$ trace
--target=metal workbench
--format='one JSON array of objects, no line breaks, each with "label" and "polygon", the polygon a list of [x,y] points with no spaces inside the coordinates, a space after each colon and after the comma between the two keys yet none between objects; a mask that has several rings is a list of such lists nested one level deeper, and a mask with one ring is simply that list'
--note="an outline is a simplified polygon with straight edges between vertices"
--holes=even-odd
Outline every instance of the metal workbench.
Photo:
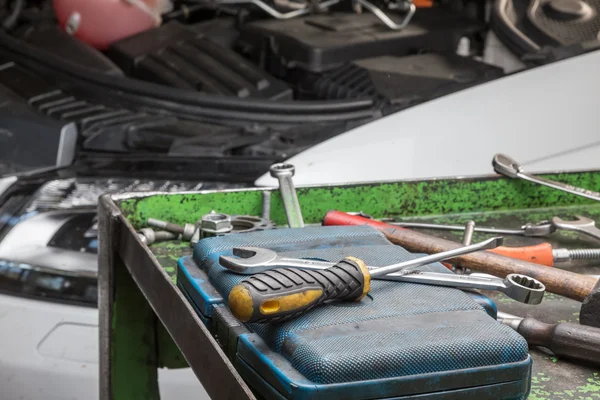
[{"label": "metal workbench", "polygon": [[[260,396],[249,389],[175,284],[175,269],[177,258],[192,253],[188,243],[168,242],[145,246],[135,232],[149,216],[179,223],[193,222],[212,210],[233,214],[259,215],[262,201],[261,189],[242,190],[171,194],[163,193],[143,193],[102,197],[99,206],[100,240],[100,381],[101,399],[158,399],[157,369],[161,367],[177,368],[189,365],[213,399],[253,399]],[[566,218],[582,214],[600,221],[600,204],[525,182],[493,177],[483,177],[478,179],[450,179],[341,186],[300,188],[298,192],[306,223],[317,224],[328,210],[365,211],[377,218],[394,216],[402,219],[457,224],[473,219],[481,226],[518,227],[525,222],[536,222],[558,215]],[[530,352],[534,362],[530,400],[553,399],[593,400],[600,397],[600,370],[556,358],[548,351],[534,347]],[[527,306],[495,293],[485,293],[495,300],[500,310],[522,316],[531,316],[546,322],[576,322],[581,303],[548,293],[540,306]],[[594,240],[563,231],[546,238],[505,237],[507,245],[526,245],[548,241],[556,247],[600,247]],[[554,179],[595,190],[600,189],[600,172],[548,175]],[[274,190],[271,217],[277,224],[285,225],[285,216],[278,192]],[[560,266],[580,273],[600,275],[600,266],[580,262],[576,264]],[[460,241],[460,233],[422,230],[427,233]],[[474,241],[488,236],[476,233]]]}]

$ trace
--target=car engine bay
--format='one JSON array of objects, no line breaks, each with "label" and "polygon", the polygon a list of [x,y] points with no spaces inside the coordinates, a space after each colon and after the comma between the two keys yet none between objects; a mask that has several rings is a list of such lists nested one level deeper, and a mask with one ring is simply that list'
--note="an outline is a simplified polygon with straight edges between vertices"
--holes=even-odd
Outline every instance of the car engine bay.
[{"label": "car engine bay", "polygon": [[[532,0],[528,2],[465,0],[333,0],[308,2],[293,0],[223,0],[211,2],[192,0],[161,1],[147,0],[68,0],[40,1],[7,0],[0,2],[0,16],[6,34],[0,35],[0,91],[5,99],[0,113],[35,118],[53,136],[73,123],[77,131],[76,165],[119,171],[124,170],[141,171],[160,154],[181,161],[201,158],[220,165],[208,178],[236,175],[243,181],[252,181],[272,162],[286,158],[359,125],[418,104],[534,66],[564,58],[596,48],[600,26],[597,2],[578,0]],[[22,152],[15,151],[0,162],[0,174],[24,170]],[[18,149],[14,139],[0,135],[0,142]]]},{"label": "car engine bay", "polygon": [[[273,165],[345,132],[425,102],[523,71],[597,49],[600,42],[600,0],[36,0],[0,0],[0,215],[0,294],[94,310],[98,302],[98,198],[103,194],[142,192],[177,193],[246,188]],[[428,112],[415,129],[399,123],[388,129],[399,136],[412,129],[421,135],[423,119],[431,119],[448,138],[456,139],[443,128],[452,125],[444,116]],[[482,137],[490,124],[489,114],[506,115],[484,103]],[[475,113],[458,102],[460,118],[469,119]],[[359,139],[365,143],[383,145],[368,134]],[[90,368],[87,373],[95,380],[98,370]]]}]

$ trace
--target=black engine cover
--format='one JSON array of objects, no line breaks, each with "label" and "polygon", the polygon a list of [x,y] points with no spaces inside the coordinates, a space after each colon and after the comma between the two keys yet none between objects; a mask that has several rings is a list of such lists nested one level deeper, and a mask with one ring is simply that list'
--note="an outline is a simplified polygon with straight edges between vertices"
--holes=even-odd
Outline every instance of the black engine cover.
[{"label": "black engine cover", "polygon": [[254,49],[256,59],[267,60],[267,70],[276,74],[282,68],[298,68],[312,72],[322,72],[334,69],[349,61],[386,55],[402,56],[424,51],[455,52],[460,37],[473,35],[481,29],[481,25],[477,22],[453,15],[446,10],[430,9],[418,11],[412,21],[405,29],[398,31],[391,30],[374,15],[367,12],[362,14],[342,13],[315,15],[289,20],[265,20],[251,23],[242,27],[242,37],[244,42]]},{"label": "black engine cover", "polygon": [[209,39],[202,33],[175,22],[171,22],[158,28],[152,29],[113,44],[109,51],[110,57],[130,76],[175,87],[243,98],[249,97],[280,100],[292,98],[292,91],[286,84],[272,77],[233,51]]},{"label": "black engine cover", "polygon": [[453,54],[442,55],[430,53],[403,57],[383,56],[355,61],[323,74],[318,78],[305,80],[301,86],[303,93],[312,93],[319,99],[336,99],[373,98],[378,106],[386,114],[490,80],[503,76],[501,69],[464,57]]}]

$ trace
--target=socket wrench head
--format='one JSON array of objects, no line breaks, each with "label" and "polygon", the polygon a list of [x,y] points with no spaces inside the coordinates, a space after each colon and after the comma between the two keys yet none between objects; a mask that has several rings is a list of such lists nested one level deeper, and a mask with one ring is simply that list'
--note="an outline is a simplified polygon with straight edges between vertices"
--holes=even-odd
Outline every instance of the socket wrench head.
[{"label": "socket wrench head", "polygon": [[547,236],[555,232],[556,228],[551,222],[546,220],[547,221],[543,221],[536,223],[527,223],[521,227],[524,236],[535,237],[540,237]]},{"label": "socket wrench head", "polygon": [[293,177],[295,173],[295,168],[292,164],[284,163],[276,163],[278,164],[273,164],[270,168],[270,172],[271,176],[275,178],[286,177]]},{"label": "socket wrench head", "polygon": [[517,274],[509,274],[504,281],[506,288],[503,292],[511,298],[522,303],[537,305],[541,303],[546,289],[544,284],[537,280],[525,275]]},{"label": "socket wrench head", "polygon": [[521,171],[522,173],[522,168],[519,163],[515,160],[503,154],[496,154],[493,159],[492,164],[495,171],[500,174],[512,178],[516,178]]}]

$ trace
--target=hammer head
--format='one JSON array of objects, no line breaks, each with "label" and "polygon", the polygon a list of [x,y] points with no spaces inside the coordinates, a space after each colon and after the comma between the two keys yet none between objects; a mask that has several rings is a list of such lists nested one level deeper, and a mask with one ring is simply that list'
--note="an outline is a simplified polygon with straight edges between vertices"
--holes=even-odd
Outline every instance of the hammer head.
[{"label": "hammer head", "polygon": [[579,319],[581,324],[584,325],[600,328],[600,279],[599,279],[591,293],[583,300],[580,312]]},{"label": "hammer head", "polygon": [[238,274],[254,274],[269,269],[269,264],[277,258],[277,252],[268,249],[255,247],[237,247],[233,249],[233,255],[236,257],[226,256],[220,256],[219,261],[222,266]]}]

